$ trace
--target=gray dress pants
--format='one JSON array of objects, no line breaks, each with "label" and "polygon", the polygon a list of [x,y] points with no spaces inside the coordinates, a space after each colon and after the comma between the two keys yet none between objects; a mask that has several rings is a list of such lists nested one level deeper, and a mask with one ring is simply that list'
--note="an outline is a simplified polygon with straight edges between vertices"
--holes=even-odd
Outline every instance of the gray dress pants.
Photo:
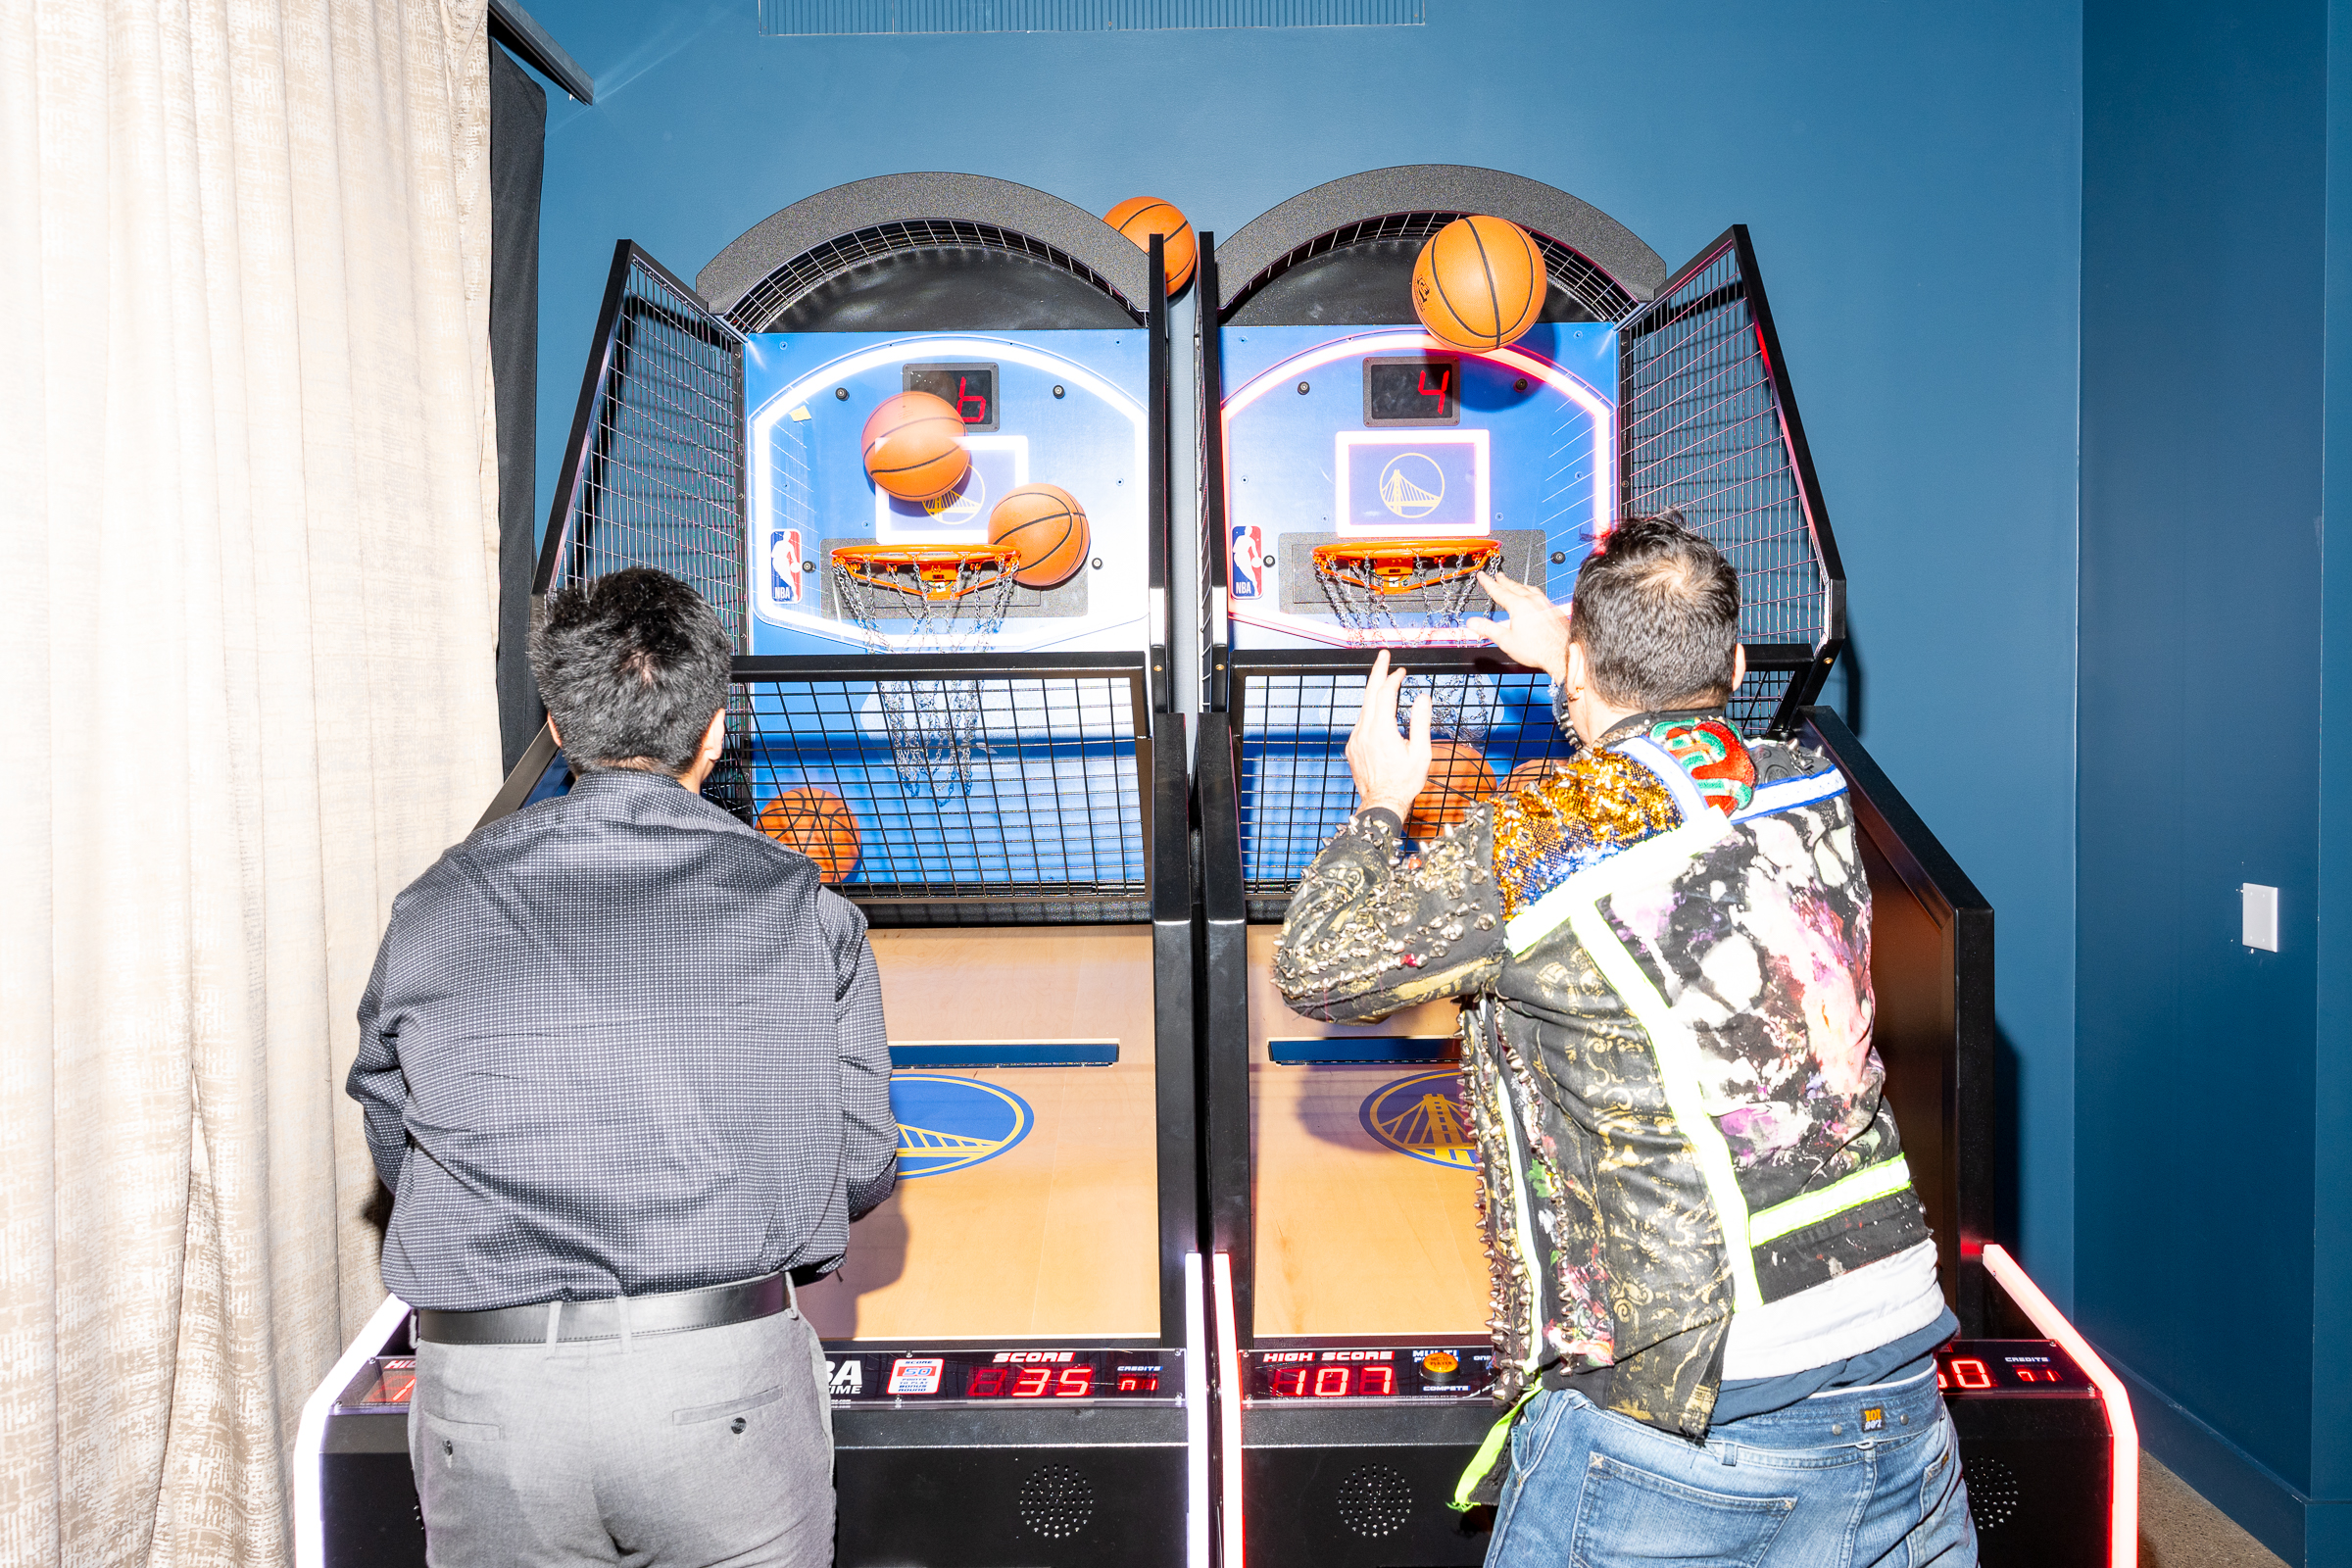
[{"label": "gray dress pants", "polygon": [[505,1568],[595,1564],[651,1568],[823,1568],[832,1561],[835,1506],[829,1409],[821,1347],[806,1320],[791,1310],[746,1323],[630,1340],[532,1346],[419,1345],[409,1438],[432,1568]]}]

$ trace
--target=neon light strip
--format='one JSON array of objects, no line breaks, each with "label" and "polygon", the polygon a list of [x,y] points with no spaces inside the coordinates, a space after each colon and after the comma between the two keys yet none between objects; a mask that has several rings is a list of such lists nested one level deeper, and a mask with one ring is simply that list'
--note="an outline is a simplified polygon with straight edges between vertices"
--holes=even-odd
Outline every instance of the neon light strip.
[{"label": "neon light strip", "polygon": [[1244,1374],[1239,1356],[1230,1255],[1221,1251],[1212,1256],[1219,1378],[1218,1391],[1222,1451],[1221,1568],[1244,1568],[1245,1526],[1242,1461],[1242,1406]]},{"label": "neon light strip", "polygon": [[[913,634],[872,633],[845,622],[826,621],[811,612],[768,607],[764,587],[768,536],[778,524],[772,515],[773,477],[769,431],[816,386],[905,359],[914,347],[934,356],[988,357],[1024,366],[1054,376],[1088,392],[1130,420],[1135,436],[1133,460],[1138,477],[1149,472],[1149,435],[1146,410],[1125,390],[1082,365],[1038,348],[994,337],[937,335],[896,339],[826,363],[791,383],[749,415],[752,525],[746,530],[745,555],[750,601],[759,619],[883,651],[912,649],[918,640]],[[1131,618],[1104,612],[1078,618],[1076,625],[1023,648],[1050,646],[1077,635],[1126,625]]]},{"label": "neon light strip", "polygon": [[2139,1445],[2127,1388],[2000,1245],[1986,1245],[1982,1252],[1984,1267],[2043,1336],[2059,1344],[2090,1377],[2105,1405],[2112,1435],[2111,1521],[2109,1561],[2112,1568],[2135,1568],[2137,1561],[2138,1514],[2137,1469]]},{"label": "neon light strip", "polygon": [[1186,1355],[1184,1381],[1187,1427],[1188,1502],[1187,1509],[1187,1568],[1208,1568],[1210,1534],[1210,1464],[1207,1353],[1202,1261],[1200,1253],[1187,1253],[1185,1260]]},{"label": "neon light strip", "polygon": [[357,1375],[363,1363],[381,1352],[409,1311],[407,1304],[389,1295],[305,1403],[300,1419],[293,1459],[295,1568],[324,1568],[321,1467],[324,1430],[334,1400]]}]

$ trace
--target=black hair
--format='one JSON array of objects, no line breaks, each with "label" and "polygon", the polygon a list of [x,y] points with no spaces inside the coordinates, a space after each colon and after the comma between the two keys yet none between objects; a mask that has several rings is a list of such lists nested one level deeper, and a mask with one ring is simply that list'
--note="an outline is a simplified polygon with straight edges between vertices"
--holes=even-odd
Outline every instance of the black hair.
[{"label": "black hair", "polygon": [[688,584],[656,568],[634,566],[568,587],[550,596],[531,641],[531,664],[542,697],[573,766],[654,766],[681,776],[692,767],[712,715],[727,705],[731,661],[731,644],[713,610]]},{"label": "black hair", "polygon": [[1719,705],[1732,694],[1741,600],[1737,572],[1718,550],[1671,512],[1661,515],[1628,517],[1609,534],[1602,550],[1584,563],[1574,591],[1570,637],[1583,646],[1597,695],[1616,707],[1645,710]]}]

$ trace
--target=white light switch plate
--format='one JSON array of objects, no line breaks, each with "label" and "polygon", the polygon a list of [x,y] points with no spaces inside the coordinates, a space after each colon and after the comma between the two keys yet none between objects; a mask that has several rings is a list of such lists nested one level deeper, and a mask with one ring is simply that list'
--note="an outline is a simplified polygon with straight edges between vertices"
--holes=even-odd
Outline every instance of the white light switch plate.
[{"label": "white light switch plate", "polygon": [[2241,942],[2250,949],[2271,952],[2278,952],[2278,897],[2277,887],[2244,883],[2241,887]]}]

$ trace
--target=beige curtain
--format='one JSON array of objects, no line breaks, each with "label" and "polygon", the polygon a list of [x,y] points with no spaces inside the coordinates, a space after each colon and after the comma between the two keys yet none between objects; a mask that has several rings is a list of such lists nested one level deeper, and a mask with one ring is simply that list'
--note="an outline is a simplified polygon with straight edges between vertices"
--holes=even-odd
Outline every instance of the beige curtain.
[{"label": "beige curtain", "polygon": [[468,827],[497,784],[492,662],[496,523],[487,337],[486,0],[0,0],[0,1564],[270,1564],[289,1558],[287,1454],[302,1400],[379,1295],[370,1170],[341,1080],[355,1048],[354,1009],[392,896]]}]

